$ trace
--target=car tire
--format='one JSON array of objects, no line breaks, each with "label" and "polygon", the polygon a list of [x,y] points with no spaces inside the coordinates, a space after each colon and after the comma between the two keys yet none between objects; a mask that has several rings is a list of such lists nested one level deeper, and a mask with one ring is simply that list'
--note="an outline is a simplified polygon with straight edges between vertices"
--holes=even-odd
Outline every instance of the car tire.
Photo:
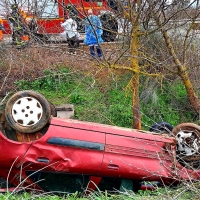
[{"label": "car tire", "polygon": [[156,123],[150,127],[149,131],[152,132],[164,134],[163,133],[171,134],[173,129],[173,126],[170,124],[166,122],[158,122]]},{"label": "car tire", "polygon": [[193,123],[183,123],[178,125],[172,130],[172,132],[175,136],[177,143],[176,147],[177,146],[176,150],[177,156],[178,161],[184,166],[191,168],[199,168],[200,164],[200,157],[199,153],[200,145],[199,146],[200,140],[200,126]]},{"label": "car tire", "polygon": [[178,132],[186,130],[187,131],[193,131],[198,130],[197,134],[198,132],[199,134],[200,128],[200,126],[196,124],[192,123],[183,123],[181,124],[180,124],[173,128],[172,133],[173,131],[174,135],[177,135]]},{"label": "car tire", "polygon": [[12,128],[21,133],[32,133],[36,132],[40,130],[44,127],[50,122],[51,114],[51,110],[49,102],[45,99],[45,97],[38,93],[33,91],[27,91],[21,91],[14,94],[14,95],[10,97],[6,105],[5,110],[5,114],[6,120]]}]

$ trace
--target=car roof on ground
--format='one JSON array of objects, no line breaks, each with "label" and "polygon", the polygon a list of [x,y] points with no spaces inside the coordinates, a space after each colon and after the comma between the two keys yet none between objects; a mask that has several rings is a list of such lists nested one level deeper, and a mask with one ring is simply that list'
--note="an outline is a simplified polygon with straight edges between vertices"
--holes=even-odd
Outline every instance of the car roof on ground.
[{"label": "car roof on ground", "polygon": [[115,135],[119,135],[127,137],[136,137],[142,139],[152,140],[162,142],[174,143],[175,142],[175,138],[170,136],[166,134],[160,135],[162,134],[141,130],[133,129],[121,127],[114,126],[110,125],[102,124],[91,122],[82,121],[71,119],[66,119],[53,117],[51,120],[51,125],[57,125],[65,127],[80,129],[85,129],[91,131],[103,133],[107,133]]}]

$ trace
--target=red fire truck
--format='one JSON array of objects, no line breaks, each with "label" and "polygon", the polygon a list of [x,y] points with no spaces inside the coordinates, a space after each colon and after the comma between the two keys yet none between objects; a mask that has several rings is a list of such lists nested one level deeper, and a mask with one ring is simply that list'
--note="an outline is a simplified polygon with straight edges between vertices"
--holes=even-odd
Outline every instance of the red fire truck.
[{"label": "red fire truck", "polygon": [[[37,23],[37,34],[42,38],[49,35],[62,33],[63,31],[62,27],[60,26],[60,22],[62,22],[66,19],[69,12],[73,13],[76,19],[78,25],[78,29],[80,32],[84,32],[84,19],[87,15],[87,11],[90,9],[93,9],[94,13],[100,16],[102,22],[103,28],[103,37],[104,41],[114,41],[116,37],[118,29],[118,25],[117,20],[113,17],[116,10],[116,0],[27,0],[25,1],[19,0],[16,2],[20,8],[24,10],[29,18]],[[4,18],[5,34],[10,34],[11,32],[9,23],[6,18],[9,14],[11,12],[10,7],[13,4],[9,2],[11,0],[4,0],[4,13],[6,13]],[[2,10],[0,7],[0,12]]]}]

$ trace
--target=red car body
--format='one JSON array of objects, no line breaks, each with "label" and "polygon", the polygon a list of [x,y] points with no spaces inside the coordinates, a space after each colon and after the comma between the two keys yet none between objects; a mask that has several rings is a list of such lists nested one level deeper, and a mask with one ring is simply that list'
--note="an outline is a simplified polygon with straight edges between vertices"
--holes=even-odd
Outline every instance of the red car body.
[{"label": "red car body", "polygon": [[[45,180],[49,180],[46,175],[42,180],[41,174],[48,174],[53,178],[52,172],[63,178],[67,175],[87,177],[86,181],[80,183],[82,188],[87,186],[87,189],[92,190],[99,186],[103,178],[132,180],[143,181],[159,181],[165,184],[170,184],[182,180],[199,180],[200,170],[193,170],[180,165],[176,158],[176,139],[167,135],[158,134],[140,130],[130,129],[88,122],[79,121],[70,119],[64,119],[53,117],[45,134],[38,139],[28,142],[22,142],[10,140],[0,131],[0,147],[1,151],[0,158],[1,163],[0,168],[0,176],[7,180],[16,187],[20,188],[48,190],[53,190],[44,184]],[[77,186],[70,191],[72,192],[78,190]],[[59,179],[56,179],[54,183],[59,184]],[[79,178],[75,177],[78,183]],[[63,190],[66,191],[65,187]]]}]

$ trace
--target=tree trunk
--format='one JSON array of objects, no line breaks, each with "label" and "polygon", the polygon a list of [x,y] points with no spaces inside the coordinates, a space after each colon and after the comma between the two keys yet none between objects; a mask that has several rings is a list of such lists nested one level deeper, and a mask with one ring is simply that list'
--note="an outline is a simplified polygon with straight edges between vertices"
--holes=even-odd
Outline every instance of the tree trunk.
[{"label": "tree trunk", "polygon": [[141,119],[139,101],[139,82],[140,72],[138,58],[138,38],[139,38],[138,31],[138,26],[134,26],[136,27],[133,27],[133,31],[131,45],[132,64],[133,73],[132,82],[132,103],[133,119],[133,123],[132,127],[135,129],[141,129]]},{"label": "tree trunk", "polygon": [[179,75],[181,78],[183,83],[184,83],[188,96],[190,102],[192,106],[196,113],[200,114],[200,102],[198,98],[195,93],[194,89],[187,72],[186,73],[186,68],[183,66],[177,66],[178,68]]},{"label": "tree trunk", "polygon": [[195,93],[193,86],[190,80],[189,76],[187,72],[187,68],[181,63],[176,54],[173,47],[168,34],[166,30],[163,29],[162,32],[163,35],[168,49],[170,54],[173,58],[174,61],[178,69],[178,73],[181,78],[184,85],[186,89],[188,96],[190,102],[195,112],[200,113],[200,102],[198,98]]}]

